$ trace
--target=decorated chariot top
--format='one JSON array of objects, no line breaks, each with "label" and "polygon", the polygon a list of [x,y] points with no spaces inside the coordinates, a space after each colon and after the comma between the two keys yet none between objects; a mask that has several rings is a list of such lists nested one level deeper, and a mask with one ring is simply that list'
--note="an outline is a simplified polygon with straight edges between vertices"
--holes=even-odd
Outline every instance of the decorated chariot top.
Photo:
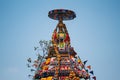
[{"label": "decorated chariot top", "polygon": [[[43,55],[42,57],[39,53],[38,57],[39,58],[32,63],[35,63],[31,66],[34,66],[36,70],[32,69],[31,70],[31,71],[35,71],[35,73],[33,77],[33,80],[96,80],[96,75],[95,77],[92,69],[91,71],[91,65],[86,66],[87,60],[83,61],[81,59],[77,54],[74,49],[75,48],[71,47],[70,41],[70,37],[66,26],[63,22],[63,20],[71,20],[75,18],[76,16],[76,15],[73,11],[65,9],[57,9],[49,11],[48,16],[52,19],[57,20],[59,21],[56,27],[53,32],[52,36],[52,40],[50,41],[51,45],[45,41],[40,41],[40,45],[42,50],[43,50]],[[31,58],[29,58],[28,61],[30,63],[32,62]],[[38,46],[35,50],[39,50]],[[29,67],[31,67],[29,63],[28,66]]]}]

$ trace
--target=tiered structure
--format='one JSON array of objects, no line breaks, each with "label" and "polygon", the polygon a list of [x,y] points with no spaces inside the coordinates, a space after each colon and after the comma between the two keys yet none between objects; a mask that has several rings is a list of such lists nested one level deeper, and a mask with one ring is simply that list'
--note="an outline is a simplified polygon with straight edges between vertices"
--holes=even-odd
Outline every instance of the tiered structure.
[{"label": "tiered structure", "polygon": [[[51,45],[44,41],[40,41],[40,44],[43,48],[42,47],[44,55],[42,56],[39,55],[37,60],[35,61],[33,66],[35,66],[36,70],[32,69],[31,70],[31,71],[35,71],[35,75],[33,76],[33,80],[90,80],[91,78],[91,74],[93,75],[93,71],[91,70],[91,66],[85,66],[87,60],[83,62],[81,60],[79,56],[78,57],[76,52],[75,52],[73,47],[71,47],[69,34],[67,30],[66,26],[63,22],[63,20],[71,20],[75,18],[76,16],[74,12],[70,10],[60,9],[56,9],[58,10],[53,10],[49,12],[48,16],[51,18],[59,21],[52,35]],[[31,58],[30,59],[29,57],[28,62],[31,62]],[[96,80],[96,78],[97,77],[93,76],[93,79]],[[44,48],[43,46],[44,43]],[[37,49],[36,47],[35,50]]]}]

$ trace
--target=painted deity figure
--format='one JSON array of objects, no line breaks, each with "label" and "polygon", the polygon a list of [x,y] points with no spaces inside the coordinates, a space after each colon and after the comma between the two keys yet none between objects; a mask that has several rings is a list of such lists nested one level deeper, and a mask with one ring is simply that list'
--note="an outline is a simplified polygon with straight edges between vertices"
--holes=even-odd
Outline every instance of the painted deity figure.
[{"label": "painted deity figure", "polygon": [[54,42],[56,43],[58,48],[59,52],[63,52],[67,51],[67,49],[70,44],[70,40],[68,32],[65,25],[62,21],[59,21],[59,22],[53,33],[53,37],[52,37]]}]

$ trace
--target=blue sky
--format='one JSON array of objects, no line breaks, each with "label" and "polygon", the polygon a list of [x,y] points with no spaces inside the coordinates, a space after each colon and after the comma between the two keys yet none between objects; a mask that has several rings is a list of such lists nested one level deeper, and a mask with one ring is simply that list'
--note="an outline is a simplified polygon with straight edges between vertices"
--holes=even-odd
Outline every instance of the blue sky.
[{"label": "blue sky", "polygon": [[0,0],[0,72],[0,80],[30,80],[27,76],[30,72],[28,68],[26,66],[27,60],[25,60],[29,57],[36,58],[36,55],[34,51],[34,46],[38,46],[39,44],[38,45],[39,40],[50,40],[51,38],[52,33],[58,22],[49,18],[48,17],[48,11],[55,9],[69,9],[75,11],[77,17],[73,20],[69,21],[64,21],[68,29],[71,39],[71,44],[82,60],[88,60],[88,64],[87,65],[91,64],[95,74],[97,76],[97,80],[118,80],[120,75],[120,64],[119,60],[120,52],[120,1],[118,0]]}]

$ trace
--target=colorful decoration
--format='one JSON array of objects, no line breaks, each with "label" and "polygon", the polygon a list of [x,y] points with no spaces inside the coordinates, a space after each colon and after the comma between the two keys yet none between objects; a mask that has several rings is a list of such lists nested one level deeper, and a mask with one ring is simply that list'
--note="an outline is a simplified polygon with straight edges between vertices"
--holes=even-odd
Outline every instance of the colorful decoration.
[{"label": "colorful decoration", "polygon": [[[71,20],[75,18],[76,16],[74,12],[70,10],[61,9],[57,9],[49,12],[48,16],[53,19],[58,20],[59,20],[59,22],[54,30],[53,34],[52,35],[52,40],[50,41],[40,41],[40,47],[42,48],[36,47],[34,47],[34,50],[37,51],[38,56],[37,60],[34,61],[30,58],[27,59],[28,63],[27,65],[30,69],[32,65],[35,68],[30,70],[32,71],[30,72],[34,72],[33,80],[84,80],[96,80],[96,76],[94,76],[94,73],[92,69],[91,71],[91,65],[86,66],[88,60],[86,60],[82,62],[81,58],[79,56],[78,57],[76,52],[75,52],[73,47],[71,47],[69,34],[67,30],[66,26],[63,22],[63,20]],[[43,55],[41,56],[39,52],[39,50],[41,50],[43,51]],[[29,76],[31,76],[30,74]]]},{"label": "colorful decoration", "polygon": [[58,20],[62,17],[63,20],[71,20],[75,18],[76,16],[76,15],[73,11],[64,9],[55,9],[57,10],[53,10],[49,11],[49,12],[48,16],[53,19]]}]

